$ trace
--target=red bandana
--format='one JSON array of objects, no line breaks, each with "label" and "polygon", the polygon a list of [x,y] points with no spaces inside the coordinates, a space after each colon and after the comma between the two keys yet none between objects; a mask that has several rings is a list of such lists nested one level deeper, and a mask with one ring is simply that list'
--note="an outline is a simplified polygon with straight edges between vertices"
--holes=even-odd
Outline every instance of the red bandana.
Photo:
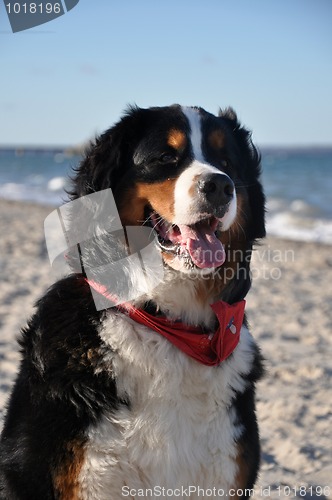
[{"label": "red bandana", "polygon": [[[240,339],[240,332],[243,321],[245,305],[245,299],[231,305],[223,301],[219,301],[211,305],[211,307],[215,313],[219,323],[219,327],[215,332],[207,333],[202,333],[201,327],[193,327],[177,321],[173,322],[163,317],[156,317],[142,310],[134,308],[130,303],[125,303],[120,306],[115,306],[120,310],[126,312],[131,319],[154,330],[166,338],[185,354],[206,365],[211,366],[218,365],[228,357],[235,349]],[[114,297],[108,293],[107,288],[91,280],[86,279],[89,285],[112,302],[114,302]]]}]

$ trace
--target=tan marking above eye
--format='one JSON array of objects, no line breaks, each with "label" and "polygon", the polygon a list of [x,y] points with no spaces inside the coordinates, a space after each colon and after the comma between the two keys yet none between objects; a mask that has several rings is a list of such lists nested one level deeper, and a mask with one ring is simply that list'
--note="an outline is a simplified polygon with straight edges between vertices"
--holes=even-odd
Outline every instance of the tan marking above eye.
[{"label": "tan marking above eye", "polygon": [[223,131],[219,130],[215,130],[210,133],[210,134],[208,138],[208,141],[211,147],[215,149],[222,149],[225,145],[225,136]]},{"label": "tan marking above eye", "polygon": [[185,134],[183,131],[176,129],[171,129],[168,135],[167,144],[172,147],[179,151],[183,151],[184,150],[187,143],[187,139]]}]

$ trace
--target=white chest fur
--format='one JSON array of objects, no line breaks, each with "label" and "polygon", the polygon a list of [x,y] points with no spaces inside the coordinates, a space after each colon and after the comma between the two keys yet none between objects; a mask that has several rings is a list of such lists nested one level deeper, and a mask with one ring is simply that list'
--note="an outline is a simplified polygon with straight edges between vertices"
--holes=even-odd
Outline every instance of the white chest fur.
[{"label": "white chest fur", "polygon": [[[232,356],[218,367],[208,367],[193,360],[181,352],[161,336],[123,316],[111,315],[103,324],[100,335],[105,343],[112,346],[113,351],[105,361],[111,368],[116,380],[119,397],[127,398],[131,404],[130,409],[124,407],[111,414],[105,415],[96,427],[89,429],[89,437],[80,478],[82,500],[117,500],[123,498],[135,498],[134,491],[138,498],[161,498],[153,495],[153,489],[158,493],[162,487],[178,493],[180,489],[192,486],[208,489],[214,487],[226,490],[233,486],[237,470],[235,461],[237,452],[235,440],[241,435],[241,427],[237,425],[235,411],[230,405],[235,391],[243,392],[246,386],[244,375],[250,371],[253,359],[252,337],[246,328],[242,328],[240,341]],[[189,498],[198,498],[194,491]],[[143,496],[147,488],[151,489]]]}]

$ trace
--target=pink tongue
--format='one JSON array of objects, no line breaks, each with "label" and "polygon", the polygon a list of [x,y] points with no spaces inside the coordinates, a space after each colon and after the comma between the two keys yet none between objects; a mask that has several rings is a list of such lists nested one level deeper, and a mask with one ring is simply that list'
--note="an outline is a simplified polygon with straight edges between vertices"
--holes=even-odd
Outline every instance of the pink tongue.
[{"label": "pink tongue", "polygon": [[223,264],[226,257],[224,248],[222,244],[216,236],[213,229],[209,226],[211,225],[202,223],[192,227],[184,225],[178,225],[181,232],[181,245],[186,248],[190,255],[192,260],[197,267],[202,268],[217,267]]}]

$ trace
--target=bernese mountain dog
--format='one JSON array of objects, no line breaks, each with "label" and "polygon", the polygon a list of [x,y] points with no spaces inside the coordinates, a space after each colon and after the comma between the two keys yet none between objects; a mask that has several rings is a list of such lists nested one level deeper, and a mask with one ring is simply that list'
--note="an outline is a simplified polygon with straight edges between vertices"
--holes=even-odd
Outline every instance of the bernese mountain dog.
[{"label": "bernese mountain dog", "polygon": [[[90,214],[86,218],[88,243],[68,249],[67,260],[73,272],[55,283],[39,301],[34,315],[20,336],[22,361],[9,403],[0,444],[0,499],[5,500],[119,500],[123,498],[200,498],[205,494],[217,497],[248,498],[257,477],[260,455],[259,437],[255,409],[255,384],[263,372],[262,356],[249,331],[244,311],[246,295],[250,287],[250,259],[254,243],[265,234],[264,196],[260,180],[260,155],[252,143],[250,133],[239,122],[233,109],[227,108],[215,116],[201,108],[174,106],[146,108],[130,107],[120,120],[91,144],[73,176],[71,203],[111,190],[123,228],[147,228],[162,265],[162,277],[155,280],[156,271],[145,255],[144,284],[142,288],[134,268],[125,274],[136,293],[127,300],[118,300],[105,268],[121,260],[130,240],[116,236],[111,223],[103,232]],[[82,212],[71,214],[70,230],[75,232],[75,220]]]}]

